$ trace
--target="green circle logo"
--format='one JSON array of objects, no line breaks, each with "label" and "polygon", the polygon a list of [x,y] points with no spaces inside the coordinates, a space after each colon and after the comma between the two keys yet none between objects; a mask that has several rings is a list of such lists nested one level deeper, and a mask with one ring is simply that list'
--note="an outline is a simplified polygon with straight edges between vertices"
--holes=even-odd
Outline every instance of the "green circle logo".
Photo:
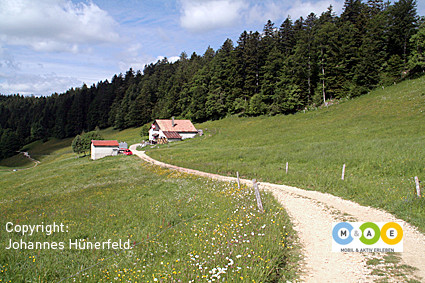
[{"label": "green circle logo", "polygon": [[[380,238],[380,229],[378,225],[374,223],[370,222],[366,222],[360,226],[360,230],[362,231],[362,236],[360,237],[360,241],[365,244],[368,245],[372,245],[376,243]],[[374,235],[372,235],[371,231],[366,231],[366,229],[371,229],[374,231]],[[373,238],[368,238],[371,237]],[[366,232],[366,236],[365,234]]]}]

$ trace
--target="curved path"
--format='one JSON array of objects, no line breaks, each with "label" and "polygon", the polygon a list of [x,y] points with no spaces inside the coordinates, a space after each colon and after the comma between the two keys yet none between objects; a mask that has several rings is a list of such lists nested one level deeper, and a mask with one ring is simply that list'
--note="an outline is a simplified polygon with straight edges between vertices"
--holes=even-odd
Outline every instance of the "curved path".
[{"label": "curved path", "polygon": [[29,159],[33,162],[34,162],[34,165],[30,167],[21,168],[11,169],[0,170],[0,171],[4,172],[5,171],[17,171],[26,170],[34,168],[40,164],[40,161],[37,160],[31,157],[28,152],[23,152],[19,151],[19,154],[23,154],[24,156],[25,157]]},{"label": "curved path", "polygon": [[[304,282],[371,282],[382,279],[382,272],[386,275],[385,282],[399,282],[414,279],[425,282],[425,235],[418,232],[416,228],[404,221],[396,218],[387,212],[374,208],[362,206],[356,203],[328,194],[315,191],[308,191],[293,187],[268,183],[261,183],[260,187],[271,192],[286,210],[290,217],[298,234],[299,240],[303,249],[304,262],[302,268],[303,274],[300,279]],[[396,268],[392,265],[384,262],[383,257],[387,254],[336,253],[331,251],[331,236],[332,222],[341,222],[339,221],[382,222],[395,221],[403,223],[404,236],[403,243],[404,252],[400,254],[401,258]],[[175,166],[158,161],[146,155],[144,151],[136,151],[137,145],[129,146],[133,153],[149,163],[187,173],[223,181],[235,182],[236,178],[223,176]],[[241,183],[252,185],[252,180],[240,179]],[[374,265],[368,265],[367,261],[373,259]],[[405,275],[394,275],[400,271]],[[381,273],[381,277],[376,274]]]}]

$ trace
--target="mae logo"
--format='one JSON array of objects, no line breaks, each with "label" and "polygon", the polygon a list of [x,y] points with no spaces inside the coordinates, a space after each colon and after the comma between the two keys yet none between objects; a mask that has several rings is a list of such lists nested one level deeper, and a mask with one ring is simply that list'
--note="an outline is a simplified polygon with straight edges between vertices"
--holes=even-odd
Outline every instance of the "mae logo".
[{"label": "mae logo", "polygon": [[338,223],[333,223],[332,228],[332,251],[335,252],[403,252],[403,229],[401,223],[391,222],[340,222]]}]

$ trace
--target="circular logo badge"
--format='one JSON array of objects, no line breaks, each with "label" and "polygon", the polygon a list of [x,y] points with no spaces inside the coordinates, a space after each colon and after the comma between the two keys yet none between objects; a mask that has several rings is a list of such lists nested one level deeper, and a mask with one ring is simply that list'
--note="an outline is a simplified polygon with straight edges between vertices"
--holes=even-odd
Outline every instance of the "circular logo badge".
[{"label": "circular logo badge", "polygon": [[353,230],[353,226],[350,224],[345,222],[341,222],[334,226],[332,233],[333,238],[335,242],[341,245],[345,245],[351,243],[353,239],[351,235],[351,231]]},{"label": "circular logo badge", "polygon": [[379,226],[376,224],[372,222],[366,222],[360,226],[360,230],[362,231],[362,236],[360,237],[360,241],[365,244],[368,245],[372,245],[376,243],[379,239],[381,235]]},{"label": "circular logo badge", "polygon": [[398,223],[392,222],[390,222],[385,224],[382,228],[381,233],[381,237],[384,242],[389,245],[394,245],[399,243],[403,237],[403,231],[401,227]]}]

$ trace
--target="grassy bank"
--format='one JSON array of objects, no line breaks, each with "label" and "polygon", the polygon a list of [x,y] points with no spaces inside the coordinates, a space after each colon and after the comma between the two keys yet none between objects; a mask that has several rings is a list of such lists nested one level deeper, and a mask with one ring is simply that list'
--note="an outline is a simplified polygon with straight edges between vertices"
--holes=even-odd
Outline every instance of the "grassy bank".
[{"label": "grassy bank", "polygon": [[12,170],[16,168],[30,168],[34,166],[34,162],[33,162],[22,154],[18,154],[16,155],[11,157],[4,160],[0,160],[0,171],[8,171]]},{"label": "grassy bank", "polygon": [[[257,211],[254,193],[248,188],[238,189],[235,184],[227,184],[186,175],[146,165],[134,156],[110,157],[95,161],[75,157],[68,145],[49,151],[40,144],[33,144],[30,148],[43,162],[33,169],[3,173],[0,185],[0,251],[0,282],[20,282],[24,281],[55,282],[63,280],[67,282],[90,282],[117,281],[130,282],[179,281],[183,282],[216,280],[237,281],[291,280],[295,277],[298,254],[293,242],[294,233],[285,212],[270,195],[262,195],[266,213],[261,214]],[[39,231],[31,235],[6,231],[6,222],[11,222],[9,229],[19,225],[38,225],[63,224],[66,230],[50,234]],[[70,246],[69,241],[81,243],[105,242],[109,240],[125,242],[129,240],[133,249],[78,249]],[[7,249],[10,241],[20,243],[21,239],[24,243],[43,243],[43,249],[21,248]],[[53,249],[51,243],[63,243],[63,248]]]},{"label": "grassy bank", "polygon": [[[414,176],[418,176],[420,180],[425,180],[425,78],[421,78],[384,89],[380,89],[361,97],[324,108],[288,116],[245,118],[232,117],[217,121],[204,123],[196,126],[204,130],[205,135],[192,140],[173,144],[149,150],[148,154],[154,158],[177,165],[225,175],[235,175],[237,170],[243,177],[297,186],[302,188],[331,193],[363,204],[382,208],[410,222],[425,232],[425,198],[423,193],[422,198],[415,197],[415,187]],[[346,164],[345,181],[341,180],[342,164]],[[286,162],[289,162],[289,172],[285,172]]]}]

